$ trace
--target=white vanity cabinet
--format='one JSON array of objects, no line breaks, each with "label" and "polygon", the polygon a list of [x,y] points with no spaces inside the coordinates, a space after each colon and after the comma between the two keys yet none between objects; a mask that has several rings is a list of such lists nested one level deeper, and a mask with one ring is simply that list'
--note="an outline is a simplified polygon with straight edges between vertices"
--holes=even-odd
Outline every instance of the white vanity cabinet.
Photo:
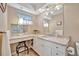
[{"label": "white vanity cabinet", "polygon": [[40,55],[45,56],[51,56],[51,55],[52,51],[51,53],[52,49],[51,47],[44,44],[43,43],[41,48],[42,54]]},{"label": "white vanity cabinet", "polygon": [[40,41],[36,36],[33,41],[33,49],[40,55],[42,55],[42,49],[41,51],[42,45]]},{"label": "white vanity cabinet", "polygon": [[66,54],[66,45],[61,44],[54,42],[49,41],[38,37],[39,38],[34,39],[34,43],[33,41],[34,45],[33,46],[35,50],[39,55],[44,56],[65,56]]},{"label": "white vanity cabinet", "polygon": [[38,49],[41,56],[50,56],[51,54],[51,46],[47,45],[48,43],[43,40],[44,39],[37,38],[38,42],[39,40]]},{"label": "white vanity cabinet", "polygon": [[38,54],[42,56],[46,56],[47,55],[48,56],[49,55],[50,57],[51,53],[51,49],[50,51],[51,47],[45,45],[44,42],[45,41],[43,41],[39,38],[34,38],[33,43],[33,47],[34,49]]},{"label": "white vanity cabinet", "polygon": [[60,45],[62,44],[53,43],[52,48],[52,56],[65,56],[66,54],[66,46]]}]

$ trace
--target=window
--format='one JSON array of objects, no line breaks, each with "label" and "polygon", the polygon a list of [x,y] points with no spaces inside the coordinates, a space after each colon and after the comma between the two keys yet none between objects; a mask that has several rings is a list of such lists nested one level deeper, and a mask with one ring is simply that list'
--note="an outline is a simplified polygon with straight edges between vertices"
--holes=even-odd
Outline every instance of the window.
[{"label": "window", "polygon": [[43,22],[43,26],[46,27],[48,27],[48,20],[45,19]]},{"label": "window", "polygon": [[28,25],[32,24],[32,17],[28,15],[23,16],[25,15],[20,15],[19,18],[18,24],[24,25]]},{"label": "window", "polygon": [[25,15],[19,14],[19,18],[17,24],[11,24],[11,33],[13,34],[15,34],[18,33],[16,34],[21,33],[27,33],[28,31],[28,26],[32,24],[32,16],[28,15]]},{"label": "window", "polygon": [[11,24],[11,33],[14,34],[19,33],[23,33],[23,26],[21,25],[15,24]]},{"label": "window", "polygon": [[43,22],[44,32],[47,33],[49,32],[49,20],[48,19],[44,19]]}]

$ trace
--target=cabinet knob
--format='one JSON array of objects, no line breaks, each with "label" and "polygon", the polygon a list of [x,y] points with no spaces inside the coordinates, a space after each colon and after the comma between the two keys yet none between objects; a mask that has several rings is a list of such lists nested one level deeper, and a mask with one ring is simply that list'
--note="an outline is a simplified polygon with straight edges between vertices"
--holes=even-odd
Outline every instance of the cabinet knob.
[{"label": "cabinet knob", "polygon": [[55,54],[58,55],[58,53]]},{"label": "cabinet knob", "polygon": [[57,46],[56,48],[58,48]]}]

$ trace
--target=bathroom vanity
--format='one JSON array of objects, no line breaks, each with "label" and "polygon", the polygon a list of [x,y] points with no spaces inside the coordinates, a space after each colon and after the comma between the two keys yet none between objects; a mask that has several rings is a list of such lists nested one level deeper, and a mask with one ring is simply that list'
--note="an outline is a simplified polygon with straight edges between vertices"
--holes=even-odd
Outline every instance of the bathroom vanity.
[{"label": "bathroom vanity", "polygon": [[55,35],[55,37],[42,35],[29,34],[29,35],[18,36],[12,37],[10,39],[10,44],[13,44],[18,42],[25,41],[32,39],[33,39],[33,46],[30,47],[35,51],[35,52],[41,56],[64,56],[68,53],[66,53],[66,49],[68,45],[69,41],[69,38],[60,37],[56,37]]},{"label": "bathroom vanity", "polygon": [[68,47],[69,39],[68,38],[56,37],[50,37],[42,36],[38,36],[34,38],[33,44],[33,48],[39,55],[44,56],[63,56],[67,55],[66,51],[67,45]]}]

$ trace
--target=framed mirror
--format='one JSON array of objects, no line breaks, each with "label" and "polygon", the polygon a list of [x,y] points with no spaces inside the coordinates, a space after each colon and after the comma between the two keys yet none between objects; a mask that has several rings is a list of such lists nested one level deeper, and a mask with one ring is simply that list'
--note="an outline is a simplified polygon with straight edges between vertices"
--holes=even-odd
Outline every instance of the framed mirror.
[{"label": "framed mirror", "polygon": [[[43,26],[45,24],[45,26],[44,26],[44,32],[45,32],[45,34],[54,34],[59,36],[63,36],[63,34],[64,32],[63,32],[63,27],[65,27],[63,26],[64,25],[63,22],[64,22],[63,16],[64,17],[64,8],[63,7],[64,7],[63,4],[51,4],[52,5],[47,8],[48,10],[47,10],[43,13],[45,15],[43,16]],[[61,33],[60,35],[59,33]],[[49,4],[50,5],[50,4]],[[46,9],[46,8],[45,9]]]},{"label": "framed mirror", "polygon": [[18,16],[17,24],[11,24],[11,33],[13,34],[17,34],[28,33],[28,28],[31,24],[32,26],[32,16],[27,14],[19,13],[17,11],[17,18]]}]

